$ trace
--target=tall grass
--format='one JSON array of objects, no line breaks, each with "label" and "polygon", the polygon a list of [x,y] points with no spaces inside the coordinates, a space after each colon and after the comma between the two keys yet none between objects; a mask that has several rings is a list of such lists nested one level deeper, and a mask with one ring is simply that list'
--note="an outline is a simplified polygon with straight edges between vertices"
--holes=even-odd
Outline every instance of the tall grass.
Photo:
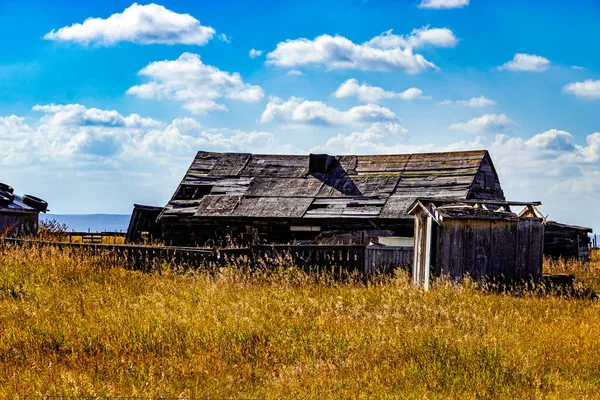
[{"label": "tall grass", "polygon": [[[371,282],[367,287],[360,281],[335,282],[324,276],[306,275],[293,268],[251,271],[240,268],[223,268],[216,272],[159,270],[149,275],[105,264],[101,258],[86,259],[68,250],[8,247],[0,248],[0,396],[14,398],[32,395],[161,396],[215,398],[486,398],[596,398],[600,392],[600,303],[590,300],[534,294],[516,296],[481,291],[476,284],[439,282],[429,293],[413,288],[405,274]],[[586,267],[571,265],[576,274],[583,270],[586,284],[600,285],[600,273],[597,261]]]}]

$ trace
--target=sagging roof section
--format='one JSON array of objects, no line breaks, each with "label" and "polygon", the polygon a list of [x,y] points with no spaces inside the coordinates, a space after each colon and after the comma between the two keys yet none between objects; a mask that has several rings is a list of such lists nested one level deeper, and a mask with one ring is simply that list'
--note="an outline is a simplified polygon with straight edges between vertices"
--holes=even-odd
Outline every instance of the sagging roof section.
[{"label": "sagging roof section", "polygon": [[410,218],[406,210],[418,197],[436,197],[460,199],[485,198],[504,199],[497,175],[486,150],[461,152],[359,156],[306,155],[302,156],[199,152],[165,210],[163,216],[185,215],[197,218],[283,218],[296,219],[329,218],[382,218],[387,219]]}]

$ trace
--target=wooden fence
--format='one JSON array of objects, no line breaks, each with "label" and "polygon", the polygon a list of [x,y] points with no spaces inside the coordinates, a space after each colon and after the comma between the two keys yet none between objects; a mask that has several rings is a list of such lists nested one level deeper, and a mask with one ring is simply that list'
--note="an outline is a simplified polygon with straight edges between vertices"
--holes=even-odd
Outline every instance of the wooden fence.
[{"label": "wooden fence", "polygon": [[399,266],[407,267],[409,270],[412,265],[414,252],[413,247],[371,246],[366,246],[365,251],[364,272],[368,274],[379,272],[387,273]]},{"label": "wooden fence", "polygon": [[372,274],[389,272],[398,267],[408,268],[412,264],[413,254],[413,247],[403,247],[356,245],[258,245],[245,248],[219,249],[209,249],[186,247],[101,244],[55,242],[45,242],[33,240],[4,238],[1,242],[22,245],[52,246],[62,249],[80,249],[84,254],[103,255],[117,264],[119,262],[132,269],[150,270],[158,265],[182,266],[188,267],[246,264],[253,266],[262,265],[269,267],[284,265],[294,265],[310,272],[329,272],[337,276],[358,273]]},{"label": "wooden fence", "polygon": [[81,237],[81,243],[93,244],[97,244],[108,243],[117,244],[118,240],[116,239],[119,237],[125,238],[127,232],[79,232],[73,231],[71,232],[65,232],[63,237],[68,238],[69,243],[73,242],[73,238]]},{"label": "wooden fence", "polygon": [[48,246],[63,249],[70,249],[83,256],[100,257],[107,262],[116,265],[122,265],[131,269],[148,271],[159,266],[172,266],[197,267],[210,264],[214,261],[214,250],[207,249],[183,247],[149,246],[118,244],[100,244],[57,242],[47,242],[35,240],[4,238],[0,243],[5,244],[39,246]]},{"label": "wooden fence", "polygon": [[368,274],[387,273],[398,267],[409,269],[412,263],[414,251],[412,247],[403,247],[360,245],[256,245],[248,248],[232,249],[223,249],[218,251],[217,258],[222,263],[238,263],[239,261],[254,260],[268,265],[291,264],[309,271],[331,271],[336,275],[351,274],[355,272]]}]

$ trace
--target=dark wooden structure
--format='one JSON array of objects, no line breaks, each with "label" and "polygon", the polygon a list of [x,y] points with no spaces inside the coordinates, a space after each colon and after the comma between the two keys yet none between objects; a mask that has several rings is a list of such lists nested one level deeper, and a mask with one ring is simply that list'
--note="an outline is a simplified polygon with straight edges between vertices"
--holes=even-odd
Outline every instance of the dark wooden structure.
[{"label": "dark wooden structure", "polygon": [[269,243],[314,243],[319,235],[380,230],[390,231],[393,236],[412,237],[414,228],[412,216],[406,211],[417,197],[505,200],[495,168],[487,151],[468,151],[443,153],[364,156],[333,156],[325,154],[315,154],[300,156],[199,152],[171,199],[158,218],[165,243],[169,245],[192,245],[244,243],[254,237]]},{"label": "dark wooden structure", "polygon": [[134,209],[130,221],[125,239],[127,243],[135,243],[141,241],[151,242],[155,240],[162,240],[162,233],[161,226],[157,221],[158,218],[163,209],[162,207],[158,207],[134,204]]},{"label": "dark wooden structure", "polygon": [[[366,275],[390,272],[399,267],[409,268],[413,259],[413,247],[400,247],[369,245],[256,245],[246,248],[222,249],[218,251],[220,260],[234,262],[242,256],[247,256],[267,262],[271,260],[283,259],[296,266],[301,268],[338,270],[347,273],[360,272]],[[274,266],[280,266],[279,261],[275,261]]]},{"label": "dark wooden structure", "polygon": [[545,221],[544,246],[544,255],[548,257],[568,259],[574,259],[586,262],[589,261],[591,241],[590,234],[594,231],[590,228],[565,224],[554,221],[547,220],[534,205],[525,208],[519,214],[520,217],[534,217],[541,218]]},{"label": "dark wooden structure", "polygon": [[423,199],[415,201],[409,212],[415,216],[415,243],[412,273],[413,282],[428,289],[431,277],[447,276],[453,279],[458,279],[469,276],[476,280],[483,279],[506,281],[538,281],[542,274],[544,230],[544,222],[542,218],[528,217],[520,217],[507,210],[510,206],[534,204],[538,203],[467,201],[457,203],[449,200]]},{"label": "dark wooden structure", "polygon": [[38,210],[23,203],[22,197],[16,195],[12,195],[13,198],[11,203],[6,206],[0,206],[0,236],[13,237],[28,235],[33,235],[37,233],[39,212]]},{"label": "dark wooden structure", "polygon": [[592,233],[592,229],[578,226],[563,224],[553,221],[546,221],[544,240],[544,255],[555,258],[576,259],[582,261],[589,261],[590,251],[590,239],[589,234]]}]

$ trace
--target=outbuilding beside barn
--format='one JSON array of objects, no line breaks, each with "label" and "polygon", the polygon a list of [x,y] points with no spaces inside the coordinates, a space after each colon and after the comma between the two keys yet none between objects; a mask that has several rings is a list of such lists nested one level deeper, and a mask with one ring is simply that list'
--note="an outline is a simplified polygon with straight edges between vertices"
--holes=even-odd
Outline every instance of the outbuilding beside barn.
[{"label": "outbuilding beside barn", "polygon": [[565,224],[549,220],[533,205],[522,210],[518,216],[526,216],[539,218],[543,219],[545,223],[544,246],[544,255],[551,258],[574,259],[582,261],[589,261],[591,241],[590,234],[593,232],[591,228]]},{"label": "outbuilding beside barn", "polygon": [[507,282],[538,281],[542,275],[544,236],[544,220],[536,217],[520,217],[507,209],[511,206],[532,206],[540,203],[527,203],[498,201],[479,201],[475,200],[456,202],[451,200],[431,199],[418,199],[409,210],[415,217],[415,242],[412,275],[413,283],[427,289],[431,278],[445,276],[452,279],[461,279],[468,276],[476,280],[484,279]]},{"label": "outbuilding beside barn", "polygon": [[13,237],[36,234],[38,227],[38,218],[40,212],[46,212],[48,205],[45,201],[34,196],[28,195],[21,196],[14,194],[14,189],[10,186],[0,182],[0,236],[9,237]]}]

